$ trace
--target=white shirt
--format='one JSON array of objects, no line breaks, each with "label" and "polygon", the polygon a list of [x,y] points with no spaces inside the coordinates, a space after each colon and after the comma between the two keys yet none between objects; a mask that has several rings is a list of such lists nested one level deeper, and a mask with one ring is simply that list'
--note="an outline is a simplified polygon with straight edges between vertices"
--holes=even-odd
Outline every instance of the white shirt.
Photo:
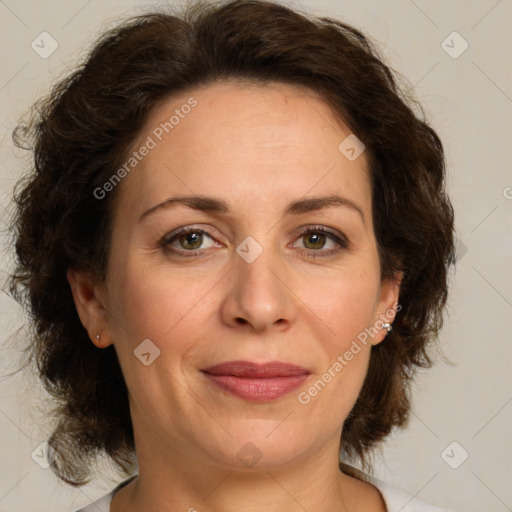
[{"label": "white shirt", "polygon": [[[386,483],[366,474],[366,478],[380,491],[386,505],[387,512],[449,512],[451,511],[430,505]],[[110,504],[115,493],[122,487],[128,483],[138,475],[136,475],[122,482],[108,494],[96,501],[83,508],[72,512],[110,512]]]}]

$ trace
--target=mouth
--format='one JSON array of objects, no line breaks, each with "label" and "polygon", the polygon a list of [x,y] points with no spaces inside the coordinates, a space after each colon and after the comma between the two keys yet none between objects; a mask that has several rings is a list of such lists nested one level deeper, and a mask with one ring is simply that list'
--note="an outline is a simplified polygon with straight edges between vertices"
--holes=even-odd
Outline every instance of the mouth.
[{"label": "mouth", "polygon": [[302,385],[311,373],[304,368],[281,362],[272,362],[261,364],[248,361],[231,361],[200,370],[213,385],[233,395],[248,401],[257,402],[267,402],[275,400],[287,395]]}]

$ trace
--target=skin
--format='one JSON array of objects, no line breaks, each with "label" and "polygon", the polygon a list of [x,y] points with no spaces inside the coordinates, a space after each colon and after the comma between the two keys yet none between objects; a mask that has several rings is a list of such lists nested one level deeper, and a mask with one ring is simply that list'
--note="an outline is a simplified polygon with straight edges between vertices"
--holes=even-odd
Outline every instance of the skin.
[{"label": "skin", "polygon": [[[298,402],[298,393],[306,390],[347,350],[360,333],[385,316],[388,322],[398,300],[400,279],[382,280],[372,219],[371,192],[366,154],[350,162],[337,147],[351,132],[315,92],[280,84],[250,85],[226,81],[191,90],[162,102],[152,112],[134,147],[139,148],[156,127],[193,96],[198,103],[119,185],[107,277],[102,282],[83,272],[69,271],[68,276],[79,315],[93,342],[102,347],[114,344],[127,383],[140,476],[115,495],[110,512],[132,511],[289,512],[308,510],[385,511],[384,501],[374,486],[341,473],[338,464],[339,444],[343,423],[356,400],[366,375],[371,348],[384,340],[387,332],[383,327],[307,405]],[[268,403],[251,403],[216,388],[198,369],[231,360],[282,361],[304,367],[312,373],[298,391]],[[144,212],[169,198],[181,195],[206,195],[227,201],[229,213],[204,212],[181,205],[158,208],[140,219]],[[362,213],[343,205],[295,215],[282,215],[287,205],[296,199],[337,194],[357,204]],[[183,258],[162,247],[161,239],[178,228],[191,225],[208,233],[194,248],[177,238],[168,244],[182,254],[200,247],[202,254]],[[299,234],[300,227],[321,226],[348,239],[348,247],[340,247],[334,239]],[[159,357],[146,367],[133,352],[147,338],[161,351]],[[235,250],[250,235],[264,251],[249,264]],[[249,468],[236,455],[249,442],[262,458]]]}]

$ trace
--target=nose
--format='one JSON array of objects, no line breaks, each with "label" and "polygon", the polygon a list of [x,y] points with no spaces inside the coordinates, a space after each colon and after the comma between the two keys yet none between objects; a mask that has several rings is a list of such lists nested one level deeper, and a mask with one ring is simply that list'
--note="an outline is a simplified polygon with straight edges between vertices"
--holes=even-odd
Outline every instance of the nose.
[{"label": "nose", "polygon": [[234,267],[227,277],[228,283],[221,313],[224,323],[233,327],[243,327],[257,333],[261,333],[271,329],[282,331],[288,328],[293,321],[296,314],[296,307],[297,299],[292,290],[290,279],[286,274],[284,267],[279,261],[277,256],[270,255],[269,251],[264,251],[256,260],[250,263],[235,255]]}]

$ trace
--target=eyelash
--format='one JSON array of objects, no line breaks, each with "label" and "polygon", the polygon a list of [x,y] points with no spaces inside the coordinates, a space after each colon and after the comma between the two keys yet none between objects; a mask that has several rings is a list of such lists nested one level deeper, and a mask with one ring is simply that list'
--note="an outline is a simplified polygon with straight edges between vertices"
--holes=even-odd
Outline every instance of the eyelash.
[{"label": "eyelash", "polygon": [[[343,235],[340,237],[321,226],[311,226],[300,231],[298,238],[304,237],[309,234],[317,233],[321,233],[326,235],[339,245],[339,247],[328,251],[316,250],[305,250],[306,256],[314,258],[319,258],[332,256],[340,251],[349,247],[349,242]],[[186,251],[184,252],[170,248],[170,244],[183,235],[191,233],[203,233],[213,239],[214,237],[204,230],[192,226],[181,228],[163,237],[159,244],[164,250],[180,257],[189,257],[200,256],[206,252],[205,250]]]}]

